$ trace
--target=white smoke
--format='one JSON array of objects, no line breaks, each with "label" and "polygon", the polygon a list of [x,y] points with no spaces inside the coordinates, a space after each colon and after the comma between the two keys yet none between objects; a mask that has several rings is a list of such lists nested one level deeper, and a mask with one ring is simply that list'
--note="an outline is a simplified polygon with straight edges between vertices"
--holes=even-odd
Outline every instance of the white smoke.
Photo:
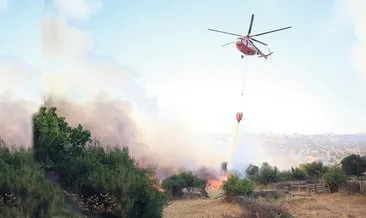
[{"label": "white smoke", "polygon": [[37,111],[41,94],[40,85],[41,74],[39,69],[30,66],[21,60],[13,58],[7,58],[0,61],[0,130],[0,138],[8,144],[31,146],[32,136],[31,131],[32,133],[31,117],[33,113]]},{"label": "white smoke", "polygon": [[72,1],[56,1],[53,5],[58,13],[55,15],[48,14],[44,19],[43,26],[43,45],[45,62],[43,73],[45,95],[50,99],[47,104],[57,106],[60,114],[65,117],[70,124],[80,123],[90,129],[92,134],[107,144],[124,146],[128,145],[136,157],[144,158],[163,167],[172,167],[177,168],[184,166],[191,168],[198,168],[203,165],[205,166],[219,168],[223,158],[218,157],[219,153],[215,147],[207,146],[210,141],[206,140],[197,140],[191,136],[191,132],[182,124],[170,118],[164,120],[149,116],[144,111],[144,106],[153,111],[157,111],[156,99],[148,97],[144,88],[136,82],[138,75],[134,72],[121,67],[119,62],[111,58],[96,59],[93,52],[94,44],[93,37],[87,32],[68,23],[68,19],[86,22],[95,11],[103,7],[100,1],[91,4],[84,0]]}]

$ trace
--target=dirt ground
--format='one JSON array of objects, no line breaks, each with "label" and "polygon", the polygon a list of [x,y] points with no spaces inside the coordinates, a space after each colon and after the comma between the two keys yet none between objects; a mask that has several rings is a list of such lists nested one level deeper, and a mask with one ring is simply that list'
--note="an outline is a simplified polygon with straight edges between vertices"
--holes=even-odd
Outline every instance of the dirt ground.
[{"label": "dirt ground", "polygon": [[[366,197],[364,196],[346,195],[337,193],[338,194],[328,194],[313,196],[298,196],[280,199],[275,201],[270,202],[276,204],[281,205],[289,210],[289,212],[297,217],[319,217],[323,218],[348,217],[366,217]],[[221,200],[207,199],[198,199],[194,200],[183,200],[175,201],[164,210],[164,218],[199,218],[203,217],[218,218],[227,215],[236,216],[243,211],[238,205],[226,203]]]}]

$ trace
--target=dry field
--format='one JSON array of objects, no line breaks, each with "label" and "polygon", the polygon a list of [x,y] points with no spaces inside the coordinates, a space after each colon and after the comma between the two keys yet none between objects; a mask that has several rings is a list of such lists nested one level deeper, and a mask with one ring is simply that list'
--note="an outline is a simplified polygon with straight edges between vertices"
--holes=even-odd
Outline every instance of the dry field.
[{"label": "dry field", "polygon": [[[366,217],[366,196],[360,196],[340,194],[327,194],[315,196],[292,197],[280,199],[270,203],[281,205],[289,210],[289,212],[297,217],[320,217],[324,218],[347,217]],[[226,215],[237,216],[242,210],[238,205],[226,203],[221,200],[208,199],[198,199],[194,200],[183,200],[175,201],[165,209],[165,218],[210,218],[218,218]]]},{"label": "dry field", "polygon": [[327,194],[315,196],[305,197],[294,197],[291,199],[283,199],[275,203],[279,204],[283,204],[283,206],[289,210],[289,212],[297,217],[322,217],[326,218],[343,217],[366,217],[366,197],[358,195],[348,195],[337,193],[335,194]]},{"label": "dry field", "polygon": [[183,200],[175,201],[165,209],[164,214],[164,218],[220,218],[224,215],[236,215],[243,211],[242,210],[239,205],[237,205],[226,203],[221,200],[207,199],[196,199],[192,200]]}]

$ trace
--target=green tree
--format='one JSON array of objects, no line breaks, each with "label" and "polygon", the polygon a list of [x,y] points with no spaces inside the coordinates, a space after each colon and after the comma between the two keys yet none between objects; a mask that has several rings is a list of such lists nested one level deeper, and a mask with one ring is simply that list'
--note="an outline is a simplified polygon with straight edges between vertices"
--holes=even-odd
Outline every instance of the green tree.
[{"label": "green tree", "polygon": [[183,195],[182,189],[185,188],[189,191],[190,191],[194,188],[198,188],[206,195],[204,191],[207,183],[207,180],[203,179],[201,179],[190,171],[184,171],[174,175],[173,175],[167,178],[162,182],[162,187],[163,185],[164,189],[168,190],[171,196],[174,197],[179,197]]},{"label": "green tree", "polygon": [[38,113],[33,116],[33,143],[35,155],[35,159],[42,164],[43,167],[47,170],[55,170],[59,171],[66,170],[70,159],[80,154],[84,148],[87,142],[91,142],[91,134],[88,130],[84,130],[80,124],[75,128],[70,127],[63,117],[59,117],[56,113],[57,109],[54,107],[49,108],[45,107],[41,107]]},{"label": "green tree", "polygon": [[330,167],[324,175],[324,178],[328,184],[332,192],[337,192],[340,186],[346,183],[347,181],[347,177],[345,173],[342,168],[338,167]]},{"label": "green tree", "polygon": [[279,170],[275,167],[270,166],[267,162],[264,162],[261,167],[260,169],[259,176],[259,182],[266,185],[270,183],[274,183],[278,182],[280,178],[280,174]]},{"label": "green tree", "polygon": [[245,178],[241,179],[238,175],[234,174],[235,175],[230,175],[227,180],[228,181],[225,181],[223,185],[223,189],[227,198],[230,200],[231,200],[236,196],[245,195],[249,195],[253,192],[254,188],[253,182]]},{"label": "green tree", "polygon": [[314,162],[310,163],[304,165],[305,171],[309,179],[314,180],[320,179],[325,172],[326,168],[324,167],[322,162],[320,161],[316,162],[315,160]]},{"label": "green tree", "polygon": [[106,216],[123,217],[149,217],[154,218],[162,217],[162,211],[168,200],[167,194],[158,189],[158,181],[152,178],[154,173],[152,169],[142,169],[138,167],[134,159],[131,158],[127,147],[121,149],[117,147],[108,149],[97,140],[91,141],[91,133],[83,128],[80,124],[76,127],[72,127],[66,122],[64,117],[59,117],[56,112],[56,108],[51,108],[41,107],[38,113],[33,116],[33,129],[34,133],[33,137],[35,158],[45,170],[55,172],[59,177],[59,182],[72,191],[86,198],[95,195],[93,199],[97,199],[96,196],[108,196],[94,201],[83,199],[90,203],[89,208],[95,214]]},{"label": "green tree", "polygon": [[297,167],[295,168],[291,167],[291,170],[292,178],[295,180],[301,181],[306,180],[306,174],[305,170],[301,170],[301,169]]},{"label": "green tree", "polygon": [[0,198],[3,200],[0,203],[0,217],[31,217],[48,218],[58,216],[75,217],[76,214],[67,211],[71,210],[64,204],[63,191],[49,181],[45,179],[43,170],[36,165],[33,158],[33,153],[31,149],[26,149],[22,148],[18,149],[14,148],[12,149],[0,144]]},{"label": "green tree", "polygon": [[185,186],[185,182],[183,178],[182,178],[178,175],[173,175],[163,180],[162,184],[163,188],[169,192],[172,197],[181,197],[183,194],[182,190]]},{"label": "green tree", "polygon": [[293,179],[292,174],[290,170],[285,170],[287,171],[281,171],[279,177],[279,181],[283,182],[288,181],[294,180]]},{"label": "green tree", "polygon": [[259,167],[255,165],[251,164],[246,168],[245,173],[246,171],[246,177],[251,180],[254,181],[258,181],[259,177]]},{"label": "green tree", "polygon": [[341,162],[342,169],[344,170],[347,175],[351,176],[355,176],[359,177],[362,173],[366,172],[366,158],[359,155],[353,154],[350,155],[342,159]]}]

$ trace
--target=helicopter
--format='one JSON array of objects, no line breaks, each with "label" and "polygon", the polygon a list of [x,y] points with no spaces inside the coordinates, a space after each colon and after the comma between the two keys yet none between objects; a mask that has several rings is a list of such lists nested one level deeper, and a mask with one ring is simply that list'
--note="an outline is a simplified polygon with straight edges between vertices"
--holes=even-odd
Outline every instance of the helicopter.
[{"label": "helicopter", "polygon": [[257,55],[266,59],[271,55],[274,53],[270,51],[270,49],[268,54],[264,54],[254,43],[253,41],[264,45],[267,46],[267,44],[256,39],[252,38],[253,37],[271,33],[291,28],[291,26],[286,27],[274,30],[252,35],[251,34],[252,27],[254,19],[254,14],[252,14],[249,29],[247,35],[243,36],[243,35],[227,32],[221,31],[222,30],[209,29],[207,30],[236,36],[239,36],[236,40],[229,43],[224,44],[221,46],[226,46],[234,43],[236,44],[236,48],[242,53],[241,58],[244,58],[244,55],[250,56]]}]

